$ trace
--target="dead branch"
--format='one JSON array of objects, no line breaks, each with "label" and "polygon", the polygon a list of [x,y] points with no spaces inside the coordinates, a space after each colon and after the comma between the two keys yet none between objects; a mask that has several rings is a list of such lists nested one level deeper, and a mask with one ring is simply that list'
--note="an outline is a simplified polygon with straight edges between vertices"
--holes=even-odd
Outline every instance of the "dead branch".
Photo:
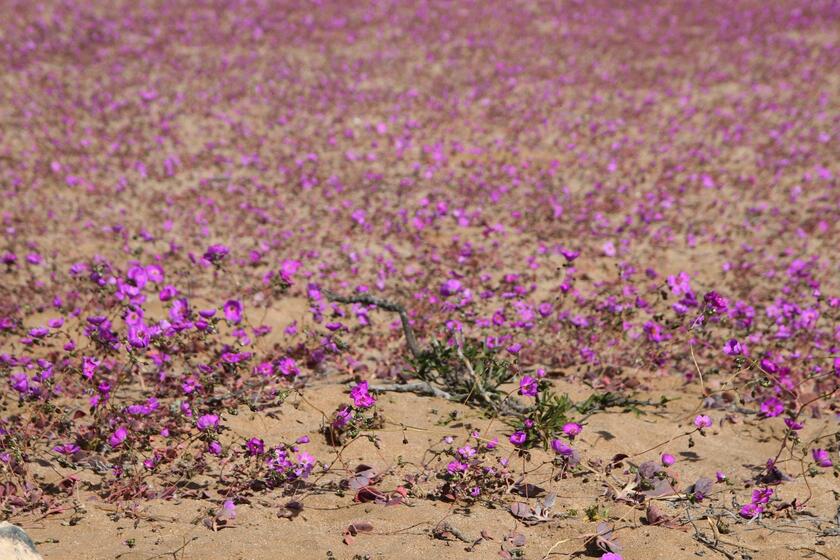
[{"label": "dead branch", "polygon": [[409,319],[406,309],[401,304],[379,298],[369,294],[359,294],[352,296],[342,296],[328,290],[322,290],[329,301],[347,304],[359,303],[357,304],[373,305],[387,311],[398,313],[401,321],[403,330],[407,345],[414,358],[418,358],[424,353],[419,346]]}]

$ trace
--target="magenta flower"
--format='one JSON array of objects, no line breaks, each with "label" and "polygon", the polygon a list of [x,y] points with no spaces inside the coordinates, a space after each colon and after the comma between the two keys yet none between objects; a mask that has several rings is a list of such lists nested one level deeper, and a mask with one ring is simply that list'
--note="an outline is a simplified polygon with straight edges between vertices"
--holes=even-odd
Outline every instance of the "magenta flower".
[{"label": "magenta flower", "polygon": [[344,407],[336,412],[333,420],[332,425],[335,429],[341,429],[349,423],[352,418],[352,410],[348,407]]},{"label": "magenta flower", "polygon": [[717,314],[727,313],[728,308],[728,300],[715,291],[711,291],[704,295],[704,302],[709,310]]},{"label": "magenta flower", "polygon": [[222,449],[220,442],[216,441],[212,441],[208,446],[208,452],[216,456],[221,455]]},{"label": "magenta flower", "polygon": [[229,248],[224,245],[220,244],[216,244],[208,247],[203,256],[206,260],[212,263],[220,262],[223,258],[229,254]]},{"label": "magenta flower", "polygon": [[551,441],[551,448],[558,454],[567,457],[573,455],[574,449],[558,438]]},{"label": "magenta flower", "polygon": [[828,451],[824,449],[812,449],[812,456],[815,462],[821,467],[825,468],[829,468],[833,466],[833,463],[831,459]]},{"label": "magenta flower", "polygon": [[368,381],[364,381],[359,383],[351,389],[351,396],[354,402],[354,406],[358,408],[369,408],[375,404],[376,400],[368,391]]},{"label": "magenta flower", "polygon": [[126,440],[128,434],[128,430],[123,426],[119,426],[109,438],[109,444],[114,448],[118,446]]},{"label": "magenta flower", "polygon": [[743,348],[741,344],[735,339],[730,339],[724,344],[723,351],[726,355],[734,356],[743,355]]},{"label": "magenta flower", "polygon": [[538,391],[538,383],[536,379],[530,376],[526,375],[521,378],[520,383],[519,393],[520,395],[533,397],[537,395]]},{"label": "magenta flower", "polygon": [[464,472],[468,469],[469,465],[456,460],[452,460],[454,461],[449,462],[447,466],[447,471],[451,474],[455,474],[460,472]]},{"label": "magenta flower", "polygon": [[73,443],[66,443],[64,444],[58,445],[53,448],[53,451],[65,455],[72,455],[79,451],[80,447]]},{"label": "magenta flower", "polygon": [[742,506],[739,513],[743,518],[747,519],[751,519],[756,517],[762,513],[764,508],[760,505],[750,503]]},{"label": "magenta flower", "polygon": [[242,315],[243,307],[240,301],[236,300],[228,300],[223,307],[224,314],[227,321],[234,324],[239,324],[242,319]]},{"label": "magenta flower", "polygon": [[571,439],[573,439],[582,432],[582,427],[579,423],[571,422],[566,424],[561,428],[564,434]]},{"label": "magenta flower", "polygon": [[29,388],[29,379],[26,373],[18,372],[10,375],[9,380],[10,384],[14,390],[20,393],[26,393]]},{"label": "magenta flower", "polygon": [[522,431],[516,431],[510,436],[509,440],[513,445],[517,446],[521,446],[526,442],[527,438],[527,434]]},{"label": "magenta flower", "polygon": [[762,402],[760,406],[760,412],[767,417],[775,417],[781,415],[784,411],[784,405],[781,400],[775,397],[772,397]]},{"label": "magenta flower", "polygon": [[214,414],[206,414],[199,417],[196,423],[197,428],[201,431],[207,431],[213,429],[217,429],[219,425],[219,416]]},{"label": "magenta flower", "polygon": [[785,424],[790,430],[795,431],[801,430],[804,426],[804,422],[798,422],[792,418],[788,418],[783,419]]},{"label": "magenta flower", "polygon": [[600,560],[623,560],[623,557],[619,554],[611,552],[605,552],[600,558]]},{"label": "magenta flower", "polygon": [[774,493],[774,490],[771,488],[764,488],[760,489],[753,490],[751,500],[753,504],[767,504]]},{"label": "magenta flower", "polygon": [[41,327],[37,327],[29,330],[29,336],[36,338],[42,338],[48,335],[50,331],[48,328]]},{"label": "magenta flower", "polygon": [[170,285],[166,285],[161,289],[159,293],[159,297],[160,301],[165,302],[170,300],[174,298],[179,294],[178,290],[174,286]]},{"label": "magenta flower", "polygon": [[229,499],[224,501],[220,512],[220,516],[226,519],[236,519],[235,503]]},{"label": "magenta flower", "polygon": [[713,425],[713,421],[709,416],[705,415],[697,415],[694,420],[694,425],[699,429],[708,428]]},{"label": "magenta flower", "polygon": [[250,439],[246,442],[246,448],[248,455],[253,456],[262,455],[265,450],[264,443],[262,439],[254,437]]},{"label": "magenta flower", "polygon": [[560,250],[560,252],[567,262],[570,263],[574,261],[581,253],[578,251],[566,249],[565,248]]},{"label": "magenta flower", "polygon": [[676,458],[672,455],[666,453],[661,455],[661,460],[662,464],[666,467],[670,467],[671,466],[676,462]]},{"label": "magenta flower", "polygon": [[287,377],[300,375],[300,371],[294,359],[290,357],[284,357],[279,361],[278,365],[278,369],[281,374]]},{"label": "magenta flower", "polygon": [[450,279],[441,284],[439,292],[441,296],[447,297],[456,294],[462,290],[462,285],[460,281],[456,279]]}]

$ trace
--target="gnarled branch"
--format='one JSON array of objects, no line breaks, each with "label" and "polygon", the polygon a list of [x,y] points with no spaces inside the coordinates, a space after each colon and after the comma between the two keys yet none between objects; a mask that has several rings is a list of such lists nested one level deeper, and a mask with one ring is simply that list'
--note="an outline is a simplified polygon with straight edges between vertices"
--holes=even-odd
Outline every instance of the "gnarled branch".
[{"label": "gnarled branch", "polygon": [[414,358],[418,358],[424,353],[419,346],[412,327],[405,307],[398,303],[382,299],[366,293],[349,296],[342,296],[328,290],[322,291],[329,301],[347,304],[352,304],[356,303],[368,305],[373,305],[384,310],[398,313],[400,317],[407,345]]}]

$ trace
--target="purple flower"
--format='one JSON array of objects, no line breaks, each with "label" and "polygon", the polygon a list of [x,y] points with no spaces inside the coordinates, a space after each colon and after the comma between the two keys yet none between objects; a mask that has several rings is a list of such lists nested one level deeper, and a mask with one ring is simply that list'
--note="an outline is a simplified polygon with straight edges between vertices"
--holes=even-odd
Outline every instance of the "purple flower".
[{"label": "purple flower", "polygon": [[9,380],[11,385],[14,390],[20,393],[26,393],[29,388],[29,378],[25,373],[19,372],[10,375]]},{"label": "purple flower", "polygon": [[719,483],[723,482],[727,480],[727,477],[725,473],[721,471],[716,471],[716,479]]},{"label": "purple flower", "polygon": [[560,252],[567,262],[570,263],[574,261],[580,254],[580,251],[569,250],[564,248],[560,250]]},{"label": "purple flower", "polygon": [[765,488],[753,490],[751,500],[753,504],[767,504],[774,493],[774,490],[771,488]]},{"label": "purple flower", "polygon": [[517,446],[521,446],[526,442],[527,438],[527,434],[522,431],[517,431],[510,436],[509,440],[513,445]]},{"label": "purple flower", "polygon": [[804,426],[804,423],[798,422],[792,418],[785,418],[784,421],[785,424],[790,430],[795,431],[801,430]]},{"label": "purple flower", "polygon": [[166,285],[161,289],[159,293],[159,297],[160,301],[164,302],[168,301],[172,299],[178,295],[178,290],[174,286],[170,285]]},{"label": "purple flower", "polygon": [[713,425],[713,421],[709,416],[705,415],[697,415],[694,420],[694,425],[699,429],[708,428]]},{"label": "purple flower", "polygon": [[229,254],[229,248],[224,245],[220,244],[215,244],[208,247],[205,252],[203,256],[206,260],[212,263],[220,262],[223,258]]},{"label": "purple flower", "polygon": [[459,472],[464,472],[468,469],[468,465],[456,460],[452,460],[454,461],[449,462],[447,466],[447,471],[451,474],[455,474]]},{"label": "purple flower", "polygon": [[128,430],[123,426],[119,426],[109,438],[109,444],[114,448],[120,445],[126,439],[128,434]]},{"label": "purple flower", "polygon": [[332,425],[335,429],[340,429],[347,425],[350,421],[352,417],[352,410],[348,407],[344,407],[336,412],[333,420]]},{"label": "purple flower", "polygon": [[730,339],[724,344],[723,351],[726,354],[730,356],[736,356],[744,354],[742,345],[735,339]]},{"label": "purple flower", "polygon": [[574,449],[558,438],[551,441],[551,447],[557,454],[568,457],[574,454]]},{"label": "purple flower", "polygon": [[368,391],[368,381],[364,381],[359,383],[351,389],[351,396],[354,402],[354,406],[358,408],[369,408],[375,404],[376,400]]},{"label": "purple flower", "polygon": [[600,560],[623,560],[623,557],[619,554],[611,552],[605,552],[600,558]]},{"label": "purple flower", "polygon": [[290,357],[284,357],[279,361],[278,365],[278,369],[282,375],[289,377],[290,376],[296,376],[300,374],[300,371],[294,359]]},{"label": "purple flower", "polygon": [[704,295],[704,302],[708,308],[715,313],[718,314],[726,313],[728,309],[728,300],[713,290]]},{"label": "purple flower", "polygon": [[520,395],[533,397],[537,395],[538,391],[538,383],[536,379],[530,376],[526,375],[521,378],[520,383],[519,393]]},{"label": "purple flower", "polygon": [[666,467],[670,467],[671,466],[676,462],[676,458],[672,455],[666,453],[661,455],[661,460],[662,464]]},{"label": "purple flower", "polygon": [[64,444],[55,446],[52,450],[56,452],[65,455],[72,455],[80,450],[79,446],[73,443],[66,443]]},{"label": "purple flower", "polygon": [[219,425],[219,416],[214,414],[206,414],[199,417],[196,423],[197,428],[201,431],[206,431],[212,429],[217,429]]},{"label": "purple flower", "polygon": [[577,423],[571,422],[566,424],[561,428],[564,434],[571,439],[573,439],[582,432],[582,426]]},{"label": "purple flower", "polygon": [[242,315],[243,307],[240,301],[236,300],[229,300],[223,305],[223,310],[226,320],[234,324],[239,324],[242,319]]},{"label": "purple flower", "polygon": [[763,506],[751,503],[743,505],[738,513],[744,518],[747,519],[751,519],[756,517],[763,512]]},{"label": "purple flower", "polygon": [[229,499],[225,500],[220,511],[220,516],[226,519],[236,519],[235,503]]},{"label": "purple flower", "polygon": [[248,455],[253,456],[262,455],[265,450],[264,443],[262,439],[254,437],[250,439],[246,442],[246,447]]},{"label": "purple flower", "polygon": [[302,452],[297,455],[297,460],[298,464],[294,470],[295,475],[299,478],[307,478],[315,466],[315,458],[307,452]]},{"label": "purple flower", "polygon": [[222,450],[222,447],[219,441],[212,441],[208,446],[208,452],[212,454],[217,456],[221,454]]},{"label": "purple flower", "polygon": [[777,397],[771,397],[761,403],[760,410],[763,415],[767,417],[775,417],[781,415],[784,411],[784,404]]},{"label": "purple flower", "polygon": [[824,468],[829,468],[833,466],[833,463],[830,458],[828,450],[823,449],[812,449],[812,456],[815,462],[820,466]]},{"label": "purple flower", "polygon": [[37,327],[29,330],[29,336],[36,338],[42,338],[49,334],[49,329],[42,327]]},{"label": "purple flower", "polygon": [[163,282],[165,277],[163,268],[156,264],[150,264],[145,269],[146,276],[148,281],[158,284]]},{"label": "purple flower", "polygon": [[450,279],[441,284],[439,291],[440,295],[447,297],[456,294],[462,290],[462,285],[460,281],[456,279]]}]

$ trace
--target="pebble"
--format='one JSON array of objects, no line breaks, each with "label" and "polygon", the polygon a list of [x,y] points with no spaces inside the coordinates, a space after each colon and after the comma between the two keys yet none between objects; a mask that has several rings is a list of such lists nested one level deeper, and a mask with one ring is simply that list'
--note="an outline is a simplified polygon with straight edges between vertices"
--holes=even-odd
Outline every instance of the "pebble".
[{"label": "pebble", "polygon": [[36,550],[34,544],[28,535],[19,527],[7,522],[0,522],[0,559],[7,560],[43,560],[41,555]]}]

